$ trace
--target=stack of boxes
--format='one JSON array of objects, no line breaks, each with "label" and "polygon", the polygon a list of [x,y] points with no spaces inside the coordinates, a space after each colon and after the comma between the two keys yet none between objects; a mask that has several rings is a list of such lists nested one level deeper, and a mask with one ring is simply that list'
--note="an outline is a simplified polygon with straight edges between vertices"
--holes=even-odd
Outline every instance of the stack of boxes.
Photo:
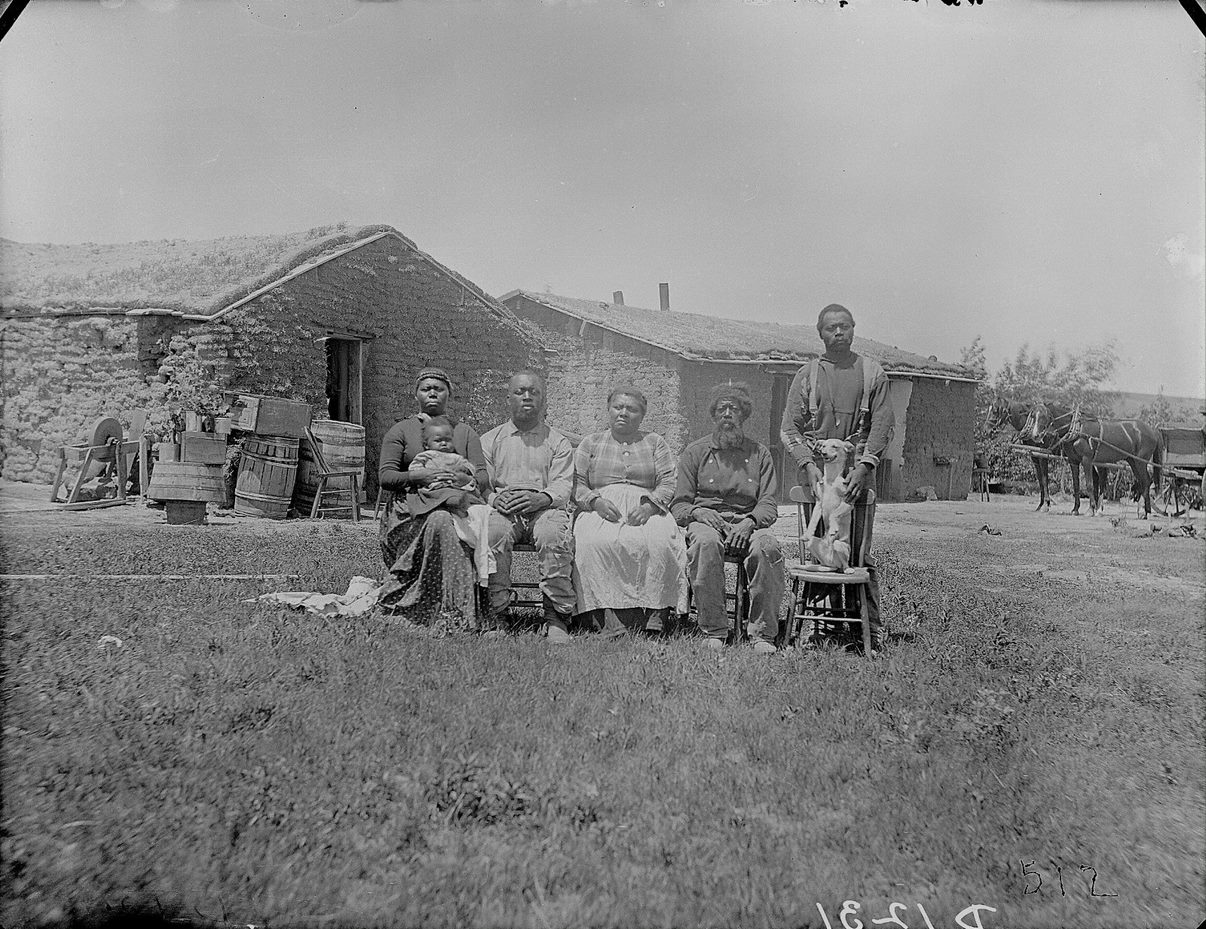
[{"label": "stack of boxes", "polygon": [[161,443],[147,494],[151,499],[165,502],[169,524],[206,524],[206,503],[231,504],[224,476],[231,432],[241,433],[233,503],[236,514],[282,519],[287,516],[297,474],[299,439],[304,436],[312,418],[308,403],[248,394],[229,394],[230,416],[216,419],[214,432],[200,431],[200,417],[186,413],[188,429],[180,434],[180,444]]},{"label": "stack of boxes", "polygon": [[235,492],[235,510],[237,514],[283,519],[288,515],[297,475],[299,442],[312,422],[310,407],[307,403],[242,393],[231,403],[231,427],[244,433]]},{"label": "stack of boxes", "polygon": [[[181,434],[181,444],[161,443],[158,448],[158,457],[147,491],[147,497],[164,503],[168,523],[174,525],[204,525],[206,521],[206,503],[221,503],[224,498],[222,473],[226,455],[227,436],[203,432],[198,429],[188,429]],[[187,425],[199,426],[200,422],[191,422]]]}]

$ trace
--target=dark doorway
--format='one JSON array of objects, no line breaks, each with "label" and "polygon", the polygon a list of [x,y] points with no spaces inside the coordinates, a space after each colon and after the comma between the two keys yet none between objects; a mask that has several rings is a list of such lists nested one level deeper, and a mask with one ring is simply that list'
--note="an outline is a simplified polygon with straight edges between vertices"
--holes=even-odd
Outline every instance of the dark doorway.
[{"label": "dark doorway", "polygon": [[328,412],[331,419],[344,422],[360,424],[362,419],[362,341],[358,339],[342,338],[326,338]]},{"label": "dark doorway", "polygon": [[798,481],[798,469],[794,459],[787,453],[780,434],[782,419],[786,408],[788,393],[795,372],[773,374],[770,413],[770,432],[768,446],[775,464],[777,480],[776,497],[781,505],[788,502],[788,492]]}]

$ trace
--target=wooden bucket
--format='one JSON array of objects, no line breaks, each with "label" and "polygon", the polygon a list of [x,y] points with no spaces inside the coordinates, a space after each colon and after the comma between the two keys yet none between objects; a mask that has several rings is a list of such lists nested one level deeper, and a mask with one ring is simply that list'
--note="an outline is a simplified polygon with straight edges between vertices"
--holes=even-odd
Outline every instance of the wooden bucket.
[{"label": "wooden bucket", "polygon": [[[365,502],[365,431],[362,425],[331,420],[315,420],[310,427],[328,470],[356,470],[359,475],[361,504]],[[302,513],[308,515],[311,510],[317,486],[319,469],[308,438],[301,441],[297,483],[294,494],[294,506]],[[342,494],[324,498],[328,505],[350,506],[350,481],[346,479],[332,479],[326,490],[343,490]]]},{"label": "wooden bucket", "polygon": [[173,500],[203,502],[223,502],[222,466],[191,462],[177,462],[161,460],[154,465],[146,495],[151,499],[159,501]]},{"label": "wooden bucket", "polygon": [[235,493],[235,513],[242,515],[257,516],[274,519],[285,519],[288,513],[297,475],[299,439],[290,437],[253,434],[246,437],[241,451]]}]

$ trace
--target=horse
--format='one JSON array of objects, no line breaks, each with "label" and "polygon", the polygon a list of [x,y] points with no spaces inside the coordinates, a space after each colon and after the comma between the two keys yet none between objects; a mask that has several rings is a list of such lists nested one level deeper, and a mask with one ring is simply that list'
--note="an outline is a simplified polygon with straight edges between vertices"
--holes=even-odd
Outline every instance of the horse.
[{"label": "horse", "polygon": [[[984,425],[990,432],[1009,424],[1017,433],[1020,444],[1031,446],[1037,450],[1059,455],[1068,459],[1072,464],[1072,477],[1074,501],[1073,515],[1079,515],[1080,495],[1079,461],[1072,462],[1065,446],[1054,448],[1054,441],[1043,438],[1040,434],[1030,435],[1034,414],[1032,408],[1024,403],[997,398],[989,409]],[[1036,512],[1046,509],[1050,511],[1049,475],[1050,458],[1032,454],[1030,458],[1035,469],[1040,498]]]},{"label": "horse", "polygon": [[1104,471],[1095,465],[1124,462],[1129,464],[1143,498],[1144,508],[1143,519],[1147,519],[1151,511],[1151,488],[1160,489],[1163,460],[1163,440],[1158,430],[1139,420],[1099,421],[1083,418],[1078,407],[1074,412],[1068,431],[1069,446],[1085,465],[1086,474],[1093,468],[1092,492],[1090,498],[1091,515],[1099,515],[1102,511],[1101,497],[1105,482]]},{"label": "horse", "polygon": [[1071,439],[1070,431],[1079,416],[1082,423],[1091,420],[1082,415],[1079,405],[1070,407],[1055,403],[1048,403],[1039,400],[1030,407],[1023,433],[1026,437],[1069,462],[1072,480],[1074,501],[1071,515],[1080,516],[1080,471],[1083,466],[1086,487],[1090,488],[1099,481],[1104,486],[1105,470],[1085,460]]}]

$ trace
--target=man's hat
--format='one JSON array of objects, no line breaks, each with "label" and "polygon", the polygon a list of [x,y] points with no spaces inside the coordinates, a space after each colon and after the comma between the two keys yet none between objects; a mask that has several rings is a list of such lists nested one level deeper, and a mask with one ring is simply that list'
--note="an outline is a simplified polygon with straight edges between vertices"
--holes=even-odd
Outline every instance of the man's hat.
[{"label": "man's hat", "polygon": [[725,384],[718,385],[709,392],[709,415],[714,416],[717,407],[721,401],[726,399],[735,401],[742,410],[742,419],[748,418],[752,411],[752,401],[748,384],[740,381],[730,381]]}]

